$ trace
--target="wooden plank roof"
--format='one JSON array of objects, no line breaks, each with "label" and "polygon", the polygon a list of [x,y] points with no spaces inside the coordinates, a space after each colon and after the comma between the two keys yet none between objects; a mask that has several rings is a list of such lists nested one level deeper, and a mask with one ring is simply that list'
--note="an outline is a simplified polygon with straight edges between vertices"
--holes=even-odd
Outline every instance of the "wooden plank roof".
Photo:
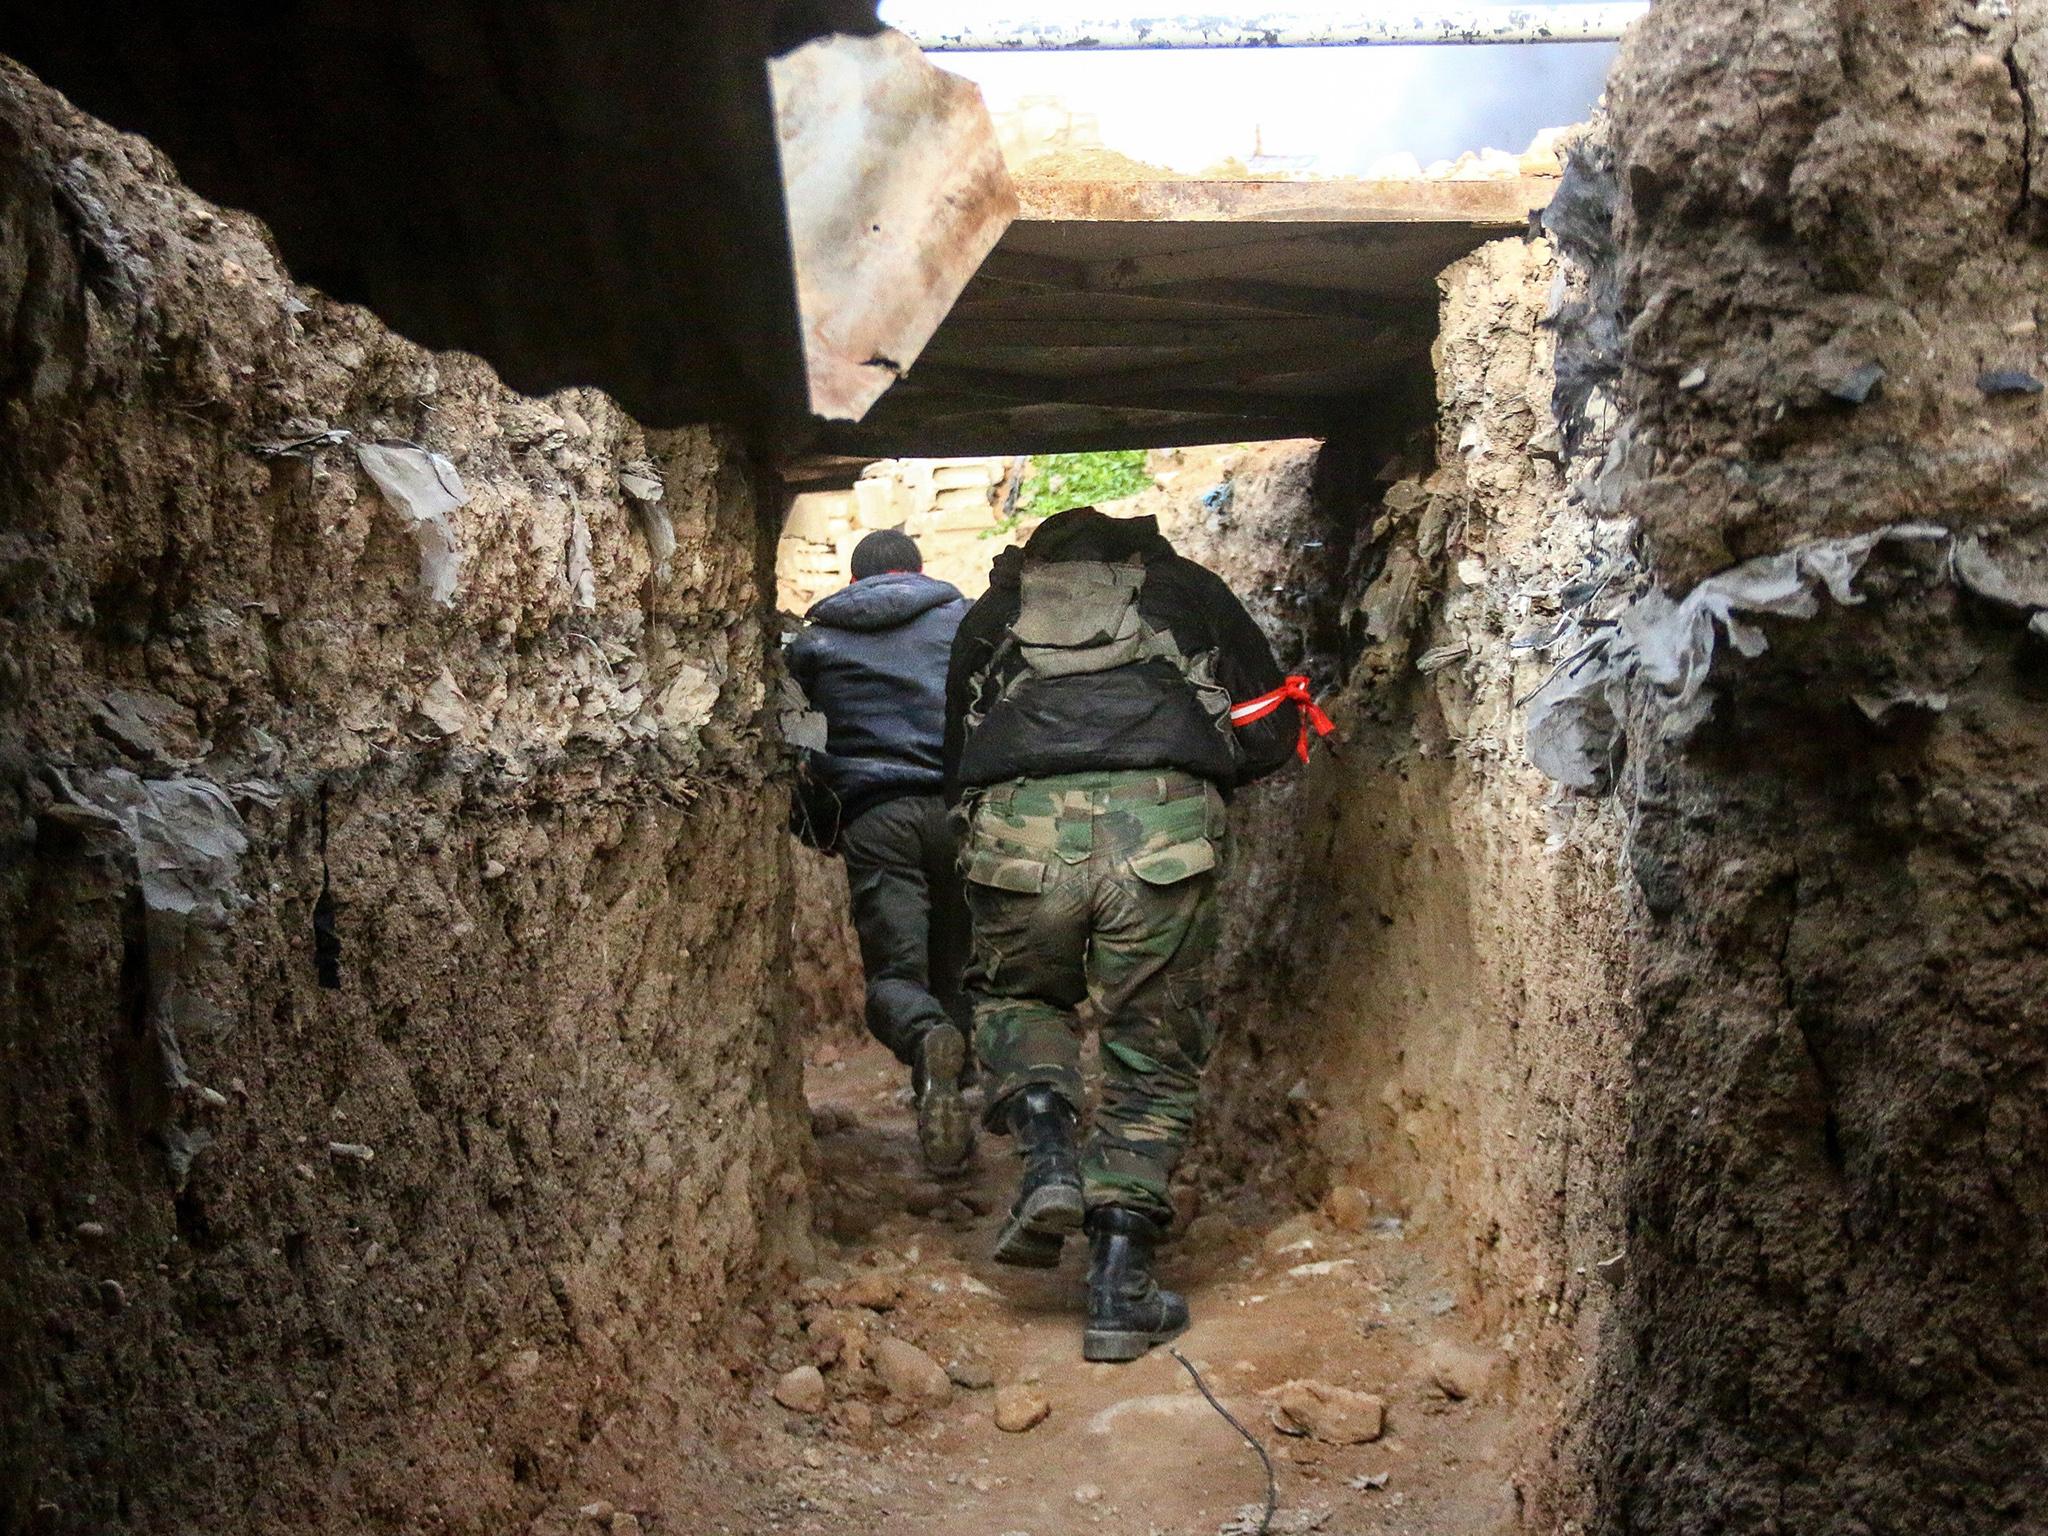
[{"label": "wooden plank roof", "polygon": [[1541,177],[1458,181],[1017,180],[1021,212],[914,363],[859,424],[831,427],[818,449],[850,458],[1062,451],[1326,435],[1377,415],[1409,420],[1432,399],[1428,352],[1436,330],[1438,273],[1485,241],[1523,230],[1556,185]]}]

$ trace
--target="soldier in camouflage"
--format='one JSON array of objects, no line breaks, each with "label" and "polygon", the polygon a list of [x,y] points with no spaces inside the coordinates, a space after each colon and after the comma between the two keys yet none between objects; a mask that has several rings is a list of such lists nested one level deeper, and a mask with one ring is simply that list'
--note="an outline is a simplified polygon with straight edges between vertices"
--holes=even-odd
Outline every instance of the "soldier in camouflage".
[{"label": "soldier in camouflage", "polygon": [[[998,1260],[1037,1268],[1056,1265],[1066,1236],[1084,1226],[1091,1240],[1086,1359],[1131,1360],[1187,1325],[1185,1302],[1152,1279],[1152,1249],[1172,1221],[1169,1180],[1193,1125],[1202,1071],[1215,1040],[1203,1003],[1204,971],[1216,938],[1214,887],[1226,842],[1225,794],[1285,763],[1299,731],[1293,702],[1281,703],[1241,730],[1232,726],[1231,709],[1281,688],[1282,679],[1265,638],[1219,577],[1174,553],[1151,519],[1115,519],[1087,507],[1048,518],[1025,547],[998,557],[988,593],[961,622],[948,677],[947,786],[967,819],[962,859],[974,932],[968,976],[977,1052],[988,1076],[986,1126],[1015,1137],[1023,1162],[1018,1197],[996,1243]],[[1075,1132],[1083,1100],[1079,1009],[1087,1001],[1100,1030],[1103,1085],[1084,1151]]]}]

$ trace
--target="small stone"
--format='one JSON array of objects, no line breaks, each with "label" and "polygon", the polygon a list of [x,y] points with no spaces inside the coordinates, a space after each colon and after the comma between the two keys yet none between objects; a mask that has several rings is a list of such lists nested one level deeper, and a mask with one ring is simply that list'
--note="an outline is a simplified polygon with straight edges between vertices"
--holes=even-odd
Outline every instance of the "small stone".
[{"label": "small stone", "polygon": [[987,1390],[993,1386],[993,1373],[989,1366],[982,1362],[966,1360],[954,1360],[947,1365],[947,1373],[953,1384],[965,1390],[974,1391]]},{"label": "small stone", "polygon": [[814,1470],[822,1469],[826,1464],[826,1458],[824,1453],[818,1446],[809,1446],[803,1451],[802,1460],[807,1467]]},{"label": "small stone", "polygon": [[1331,1188],[1323,1203],[1323,1213],[1334,1227],[1350,1233],[1364,1232],[1372,1214],[1373,1204],[1371,1197],[1363,1190],[1355,1186],[1342,1185]]},{"label": "small stone", "polygon": [[1075,1487],[1071,1493],[1076,1503],[1086,1505],[1098,1502],[1103,1498],[1103,1490],[1097,1484],[1085,1483]]},{"label": "small stone", "polygon": [[601,1523],[608,1523],[615,1512],[614,1507],[608,1500],[596,1500],[580,1507],[579,1514],[584,1519]]},{"label": "small stone", "polygon": [[373,1149],[362,1143],[328,1142],[328,1151],[332,1157],[366,1164],[374,1160],[375,1154]]},{"label": "small stone", "polygon": [[873,1362],[876,1375],[893,1399],[914,1405],[940,1405],[950,1400],[953,1388],[946,1371],[930,1354],[904,1340],[885,1337],[874,1341]]},{"label": "small stone", "polygon": [[1430,1384],[1447,1399],[1458,1401],[1479,1397],[1489,1390],[1499,1363],[1499,1357],[1491,1352],[1466,1348],[1447,1341],[1439,1341],[1430,1347],[1424,1359],[1423,1372]]},{"label": "small stone", "polygon": [[1315,1231],[1313,1217],[1304,1213],[1290,1218],[1269,1231],[1263,1240],[1263,1247],[1268,1254],[1279,1255],[1303,1251],[1312,1251],[1315,1246]]},{"label": "small stone", "polygon": [[494,881],[504,877],[508,872],[507,866],[499,860],[493,858],[487,860],[482,869],[482,878],[486,881]]},{"label": "small stone", "polygon": [[1263,1394],[1271,1404],[1271,1419],[1275,1427],[1288,1434],[1305,1435],[1330,1445],[1351,1445],[1377,1440],[1385,1429],[1385,1404],[1380,1397],[1312,1380],[1292,1380]]},{"label": "small stone", "polygon": [[1873,362],[1861,366],[1840,377],[1825,381],[1822,387],[1830,397],[1847,404],[1861,405],[1877,397],[1885,377],[1885,370],[1880,364]]},{"label": "small stone", "polygon": [[842,1405],[842,1418],[847,1431],[856,1436],[864,1436],[872,1431],[874,1424],[874,1411],[867,1403],[855,1401]]},{"label": "small stone", "polygon": [[1695,366],[1679,379],[1677,387],[1682,391],[1694,391],[1704,386],[1709,378],[1706,369],[1701,366]]},{"label": "small stone", "polygon": [[127,1303],[127,1292],[120,1282],[112,1279],[105,1279],[98,1283],[97,1292],[102,1305],[108,1313],[115,1313],[125,1310]]},{"label": "small stone", "polygon": [[913,1417],[916,1411],[915,1406],[907,1402],[891,1399],[883,1404],[880,1412],[883,1423],[890,1427],[899,1427]]},{"label": "small stone", "polygon": [[1007,1433],[1023,1433],[1043,1422],[1051,1413],[1051,1403],[1042,1394],[1023,1384],[1011,1384],[1000,1389],[995,1396],[993,1417],[996,1428]]},{"label": "small stone", "polygon": [[801,1365],[787,1372],[775,1384],[773,1395],[777,1403],[794,1412],[815,1414],[823,1411],[828,1399],[826,1384],[819,1369],[812,1365]]},{"label": "small stone", "polygon": [[642,1536],[643,1526],[636,1516],[627,1512],[616,1512],[611,1518],[609,1524],[610,1536]]},{"label": "small stone", "polygon": [[864,1369],[868,1362],[870,1346],[867,1328],[859,1319],[868,1314],[855,1311],[827,1311],[807,1322],[814,1362],[822,1368],[836,1366],[845,1373],[852,1374]]},{"label": "small stone", "polygon": [[1985,372],[1977,380],[1979,389],[1990,396],[2039,395],[2044,391],[2044,382],[2027,371],[2015,369],[1999,369]]},{"label": "small stone", "polygon": [[541,1356],[537,1349],[528,1348],[517,1351],[507,1358],[500,1369],[505,1379],[513,1385],[519,1385],[531,1379],[540,1370]]},{"label": "small stone", "polygon": [[105,1224],[95,1221],[85,1221],[79,1223],[74,1230],[77,1237],[85,1241],[98,1241],[107,1237],[108,1229]]},{"label": "small stone", "polygon": [[873,1270],[858,1273],[840,1289],[838,1299],[844,1305],[862,1307],[876,1311],[887,1311],[893,1309],[900,1298],[902,1290],[901,1282],[896,1276]]},{"label": "small stone", "polygon": [[1239,1229],[1224,1212],[1210,1211],[1202,1214],[1189,1223],[1181,1239],[1183,1247],[1198,1250],[1227,1245]]}]

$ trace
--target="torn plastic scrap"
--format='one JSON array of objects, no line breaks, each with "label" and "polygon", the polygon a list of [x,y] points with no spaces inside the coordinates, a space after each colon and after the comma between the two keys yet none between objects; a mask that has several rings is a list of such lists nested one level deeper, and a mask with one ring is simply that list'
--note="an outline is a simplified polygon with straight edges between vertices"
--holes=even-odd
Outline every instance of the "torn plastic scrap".
[{"label": "torn plastic scrap", "polygon": [[77,790],[54,769],[50,778],[75,808],[117,827],[128,837],[146,909],[192,918],[210,926],[223,923],[244,903],[236,888],[241,858],[249,847],[241,816],[225,791],[207,779],[193,778],[143,780],[128,770],[116,768],[83,777]]},{"label": "torn plastic scrap", "polygon": [[1701,582],[1681,600],[1654,588],[1618,615],[1619,635],[1577,665],[1562,668],[1531,698],[1525,738],[1531,762],[1549,777],[1570,787],[1596,789],[1605,786],[1627,706],[1622,692],[1633,677],[1653,684],[1661,711],[1659,734],[1665,740],[1682,740],[1709,717],[1713,694],[1705,687],[1722,636],[1742,655],[1754,658],[1769,648],[1766,634],[1741,615],[1811,618],[1818,612],[1820,591],[1847,606],[1864,601],[1852,588],[1874,548],[1883,541],[1928,541],[1948,538],[1948,530],[1927,524],[1898,524],[1856,537],[1819,541],[1742,563]]},{"label": "torn plastic scrap", "polygon": [[470,501],[470,494],[452,463],[443,456],[406,442],[353,443],[358,462],[374,481],[387,503],[413,526],[419,549],[419,580],[429,600],[444,605],[452,604],[461,560],[449,516]]}]

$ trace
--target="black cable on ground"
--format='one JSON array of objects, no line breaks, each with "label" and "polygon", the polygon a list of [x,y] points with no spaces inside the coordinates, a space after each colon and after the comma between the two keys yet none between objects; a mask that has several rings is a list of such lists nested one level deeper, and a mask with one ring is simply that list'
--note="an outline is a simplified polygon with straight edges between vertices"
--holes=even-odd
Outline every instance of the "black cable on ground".
[{"label": "black cable on ground", "polygon": [[1261,1443],[1217,1398],[1194,1365],[1175,1346],[1169,1345],[1168,1352],[1188,1373],[1208,1403],[1252,1448],[1260,1460],[1266,1479],[1266,1498],[1263,1516],[1257,1529],[1257,1536],[1268,1536],[1277,1508],[1277,1480],[1274,1467],[1269,1455]]}]

